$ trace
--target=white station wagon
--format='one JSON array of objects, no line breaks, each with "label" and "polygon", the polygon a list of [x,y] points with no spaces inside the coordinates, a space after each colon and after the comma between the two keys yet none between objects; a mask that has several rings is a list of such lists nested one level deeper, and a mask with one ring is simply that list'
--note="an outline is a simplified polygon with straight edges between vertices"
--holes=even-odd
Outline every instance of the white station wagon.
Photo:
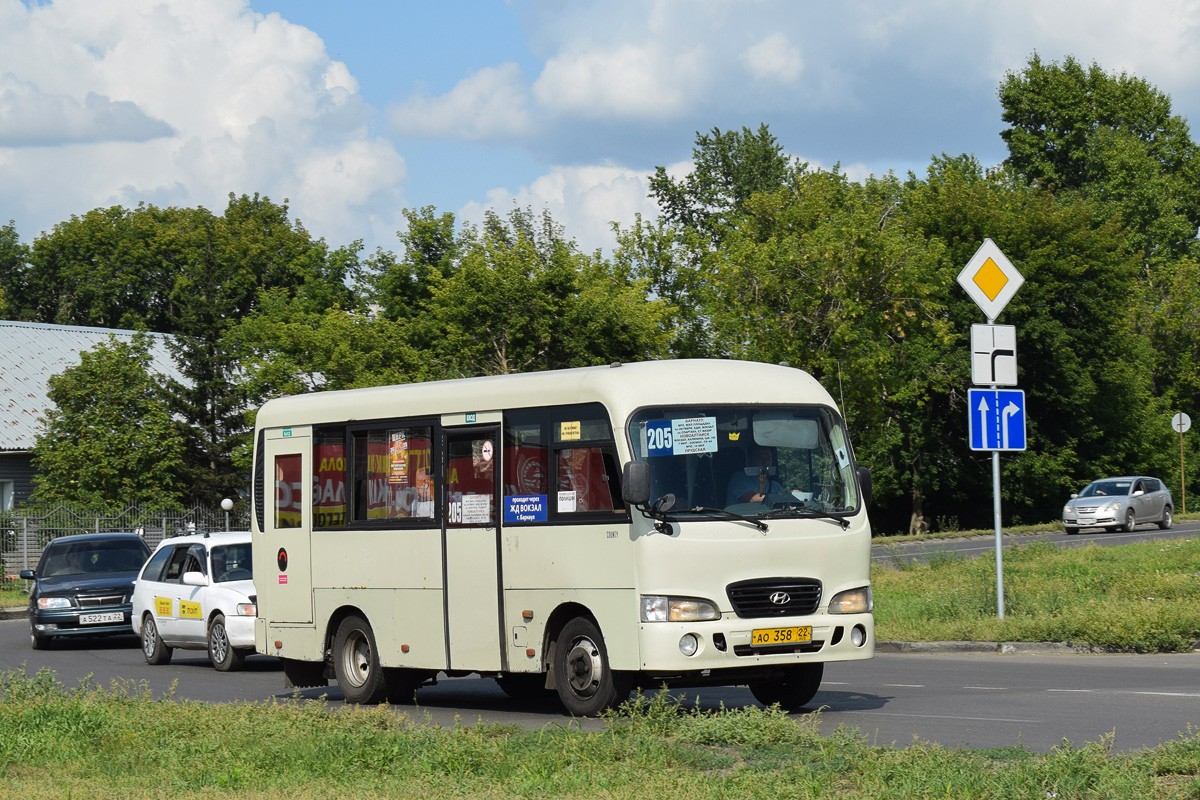
[{"label": "white station wagon", "polygon": [[143,654],[150,665],[161,665],[170,662],[173,648],[207,650],[210,661],[217,670],[228,671],[241,668],[246,655],[254,652],[254,627],[256,611],[256,598],[251,559],[251,534],[247,532],[197,532],[165,539],[146,563],[134,584],[131,621],[133,629],[141,638]]}]

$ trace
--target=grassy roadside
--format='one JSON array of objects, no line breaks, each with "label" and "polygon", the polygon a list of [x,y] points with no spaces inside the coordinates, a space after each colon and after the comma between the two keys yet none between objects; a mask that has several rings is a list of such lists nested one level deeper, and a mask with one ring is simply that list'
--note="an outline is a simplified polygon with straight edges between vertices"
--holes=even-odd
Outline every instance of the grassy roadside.
[{"label": "grassy roadside", "polygon": [[999,621],[996,606],[996,575],[994,558],[960,558],[951,553],[936,554],[925,564],[916,564],[897,555],[891,563],[873,564],[872,577],[877,638],[885,641],[951,641],[1060,642],[1106,650],[1136,652],[1190,652],[1200,640],[1200,537],[1114,546],[1090,546],[1062,549],[1051,543],[1033,540],[1004,551],[1005,619]]},{"label": "grassy roadside", "polygon": [[871,746],[858,731],[842,727],[823,737],[818,730],[819,712],[795,718],[771,709],[743,708],[706,713],[683,707],[666,695],[637,698],[607,719],[603,731],[588,732],[553,724],[536,731],[486,724],[441,728],[387,707],[329,710],[319,701],[216,705],[153,698],[147,687],[134,685],[62,687],[48,671],[32,675],[13,671],[0,677],[0,798],[316,798],[418,797],[423,798],[840,798],[1044,798],[1171,799],[1200,797],[1200,738],[1189,736],[1134,754],[1111,754],[1105,742],[1074,746],[1066,743],[1045,755],[1014,748],[976,752],[917,742],[902,748]]}]

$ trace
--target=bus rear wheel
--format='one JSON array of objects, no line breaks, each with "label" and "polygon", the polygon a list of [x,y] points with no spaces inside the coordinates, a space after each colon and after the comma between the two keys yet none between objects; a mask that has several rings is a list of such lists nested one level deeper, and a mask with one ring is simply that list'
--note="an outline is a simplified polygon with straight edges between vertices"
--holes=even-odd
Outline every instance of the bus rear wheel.
[{"label": "bus rear wheel", "polygon": [[819,688],[823,675],[823,662],[790,666],[782,678],[752,683],[748,687],[759,702],[768,707],[777,703],[785,710],[790,712],[800,710],[812,700]]},{"label": "bus rear wheel", "polygon": [[565,625],[558,637],[554,656],[555,684],[560,701],[568,713],[577,716],[594,716],[626,699],[630,690],[630,682],[627,675],[612,670],[602,635],[594,623],[584,618],[574,618]]},{"label": "bus rear wheel", "polygon": [[383,669],[380,665],[373,631],[369,623],[360,617],[353,615],[343,620],[339,626],[334,640],[333,663],[336,680],[346,702],[371,705],[380,703],[386,696],[389,686]]}]

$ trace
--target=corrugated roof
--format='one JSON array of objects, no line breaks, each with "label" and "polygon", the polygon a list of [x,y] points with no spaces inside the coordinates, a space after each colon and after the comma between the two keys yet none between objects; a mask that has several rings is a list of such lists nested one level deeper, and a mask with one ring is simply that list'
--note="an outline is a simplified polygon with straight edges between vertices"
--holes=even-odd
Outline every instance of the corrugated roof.
[{"label": "corrugated roof", "polygon": [[[0,446],[0,451],[24,451],[32,448],[35,438],[43,427],[39,420],[51,405],[47,392],[50,377],[80,363],[80,353],[108,340],[110,335],[120,340],[129,340],[135,335],[134,331],[6,321],[0,321]],[[167,347],[168,335],[151,332],[151,367],[154,372],[178,379],[182,377]]]}]

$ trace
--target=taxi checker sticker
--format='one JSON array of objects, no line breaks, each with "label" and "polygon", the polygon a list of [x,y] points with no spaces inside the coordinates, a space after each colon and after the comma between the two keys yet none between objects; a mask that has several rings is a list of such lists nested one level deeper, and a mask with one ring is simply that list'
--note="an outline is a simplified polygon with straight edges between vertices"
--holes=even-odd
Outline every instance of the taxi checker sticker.
[{"label": "taxi checker sticker", "polygon": [[202,619],[201,605],[195,602],[180,600],[180,611],[179,615],[181,618]]},{"label": "taxi checker sticker", "polygon": [[167,617],[172,616],[173,603],[172,598],[166,597],[156,597],[154,598],[155,604],[155,612],[157,616]]}]

